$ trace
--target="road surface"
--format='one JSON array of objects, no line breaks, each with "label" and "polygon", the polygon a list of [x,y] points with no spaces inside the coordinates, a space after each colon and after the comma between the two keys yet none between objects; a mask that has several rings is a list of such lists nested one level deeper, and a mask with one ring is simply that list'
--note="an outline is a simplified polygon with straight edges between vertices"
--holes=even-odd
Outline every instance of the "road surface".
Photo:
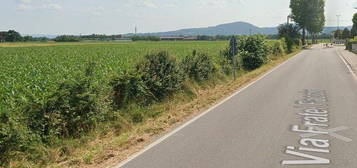
[{"label": "road surface", "polygon": [[341,48],[324,48],[320,46],[316,46],[311,49],[302,52],[268,74],[201,116],[188,123],[154,143],[143,152],[117,166],[125,168],[278,168],[282,167],[293,168],[357,168],[357,82],[341,56]]}]

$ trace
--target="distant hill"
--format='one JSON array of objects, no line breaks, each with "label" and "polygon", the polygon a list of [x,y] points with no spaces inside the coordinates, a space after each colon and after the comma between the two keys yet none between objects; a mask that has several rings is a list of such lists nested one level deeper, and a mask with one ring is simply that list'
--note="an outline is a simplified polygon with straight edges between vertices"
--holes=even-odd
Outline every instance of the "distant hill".
[{"label": "distant hill", "polygon": [[[277,29],[278,28],[274,27],[261,28],[246,22],[235,22],[233,23],[223,24],[211,27],[199,28],[194,28],[184,29],[173,31],[164,32],[150,33],[141,33],[137,35],[164,36],[175,36],[184,35],[188,36],[205,35],[211,35],[209,36],[218,35],[246,35],[250,34],[250,30],[253,34],[277,34]],[[134,35],[132,34],[126,34],[129,35]]]},{"label": "distant hill", "polygon": [[[249,35],[250,33],[255,34],[273,35],[278,33],[277,27],[258,27],[252,24],[245,22],[235,22],[231,23],[223,24],[219,25],[210,27],[198,28],[194,28],[182,29],[174,31],[163,32],[147,33],[140,33],[136,35],[145,36],[178,36],[182,35],[187,36],[208,35],[210,36],[219,35]],[[330,33],[338,28],[336,27],[326,27],[323,32],[326,33]],[[131,36],[135,34],[126,34],[127,36]],[[341,27],[342,30],[346,27]],[[348,27],[351,28],[351,26]]]},{"label": "distant hill", "polygon": [[[338,27],[325,27],[323,33],[325,33],[329,34],[336,30],[337,30]],[[342,30],[346,28],[347,27],[343,27],[343,26],[339,28]],[[348,27],[347,28],[351,30],[352,28],[352,26],[346,26]]]},{"label": "distant hill", "polygon": [[59,35],[55,35],[41,34],[25,34],[22,36],[26,36],[39,37],[44,37],[52,39],[57,37]]},{"label": "distant hill", "polygon": [[[216,26],[200,28],[194,28],[182,29],[174,31],[161,32],[149,33],[140,33],[136,35],[143,36],[178,36],[182,35],[186,36],[209,35],[209,36],[220,35],[249,35],[250,33],[255,34],[273,35],[278,33],[277,27],[259,27],[249,23],[245,22],[232,22],[234,23],[221,24]],[[43,37],[52,38],[50,39],[57,37],[57,35],[39,34],[24,34],[26,35],[30,35],[34,37]],[[323,33],[325,33],[329,34],[337,29],[337,27],[325,27]],[[131,33],[129,34],[125,34],[125,36],[131,36],[135,35]],[[347,26],[350,30],[353,26]],[[340,29],[344,29],[346,27],[340,27]]]}]

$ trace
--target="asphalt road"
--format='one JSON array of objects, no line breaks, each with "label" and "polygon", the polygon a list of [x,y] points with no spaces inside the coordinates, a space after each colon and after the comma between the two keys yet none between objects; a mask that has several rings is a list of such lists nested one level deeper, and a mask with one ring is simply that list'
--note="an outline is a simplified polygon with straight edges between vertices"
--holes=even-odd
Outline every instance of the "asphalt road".
[{"label": "asphalt road", "polygon": [[338,48],[324,48],[320,46],[316,46],[311,49],[304,51],[262,78],[203,115],[188,123],[162,139],[157,141],[137,156],[117,166],[125,168],[277,168],[281,167],[304,168],[357,168],[357,82],[338,53]]}]

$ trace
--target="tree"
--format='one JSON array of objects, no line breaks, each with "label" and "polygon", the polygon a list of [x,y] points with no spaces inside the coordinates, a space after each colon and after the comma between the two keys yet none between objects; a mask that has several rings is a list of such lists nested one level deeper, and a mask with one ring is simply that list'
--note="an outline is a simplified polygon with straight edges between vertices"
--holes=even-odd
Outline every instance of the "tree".
[{"label": "tree", "polygon": [[353,26],[351,30],[351,37],[353,37],[357,36],[357,13],[355,13],[352,20],[353,22]]},{"label": "tree", "polygon": [[5,41],[9,42],[13,42],[22,41],[22,36],[20,35],[21,34],[13,30],[9,30],[6,35],[5,37]]},{"label": "tree", "polygon": [[253,35],[251,36],[244,36],[239,39],[238,45],[238,49],[240,52],[241,60],[242,58],[242,63],[243,67],[247,70],[253,70],[260,67],[261,66],[267,61],[267,57],[269,53],[269,49],[267,45],[266,44],[266,39],[264,36],[260,35]]},{"label": "tree", "polygon": [[299,39],[301,38],[300,28],[298,25],[290,24],[281,24],[278,28],[278,32],[279,38],[285,38],[288,49],[288,52],[291,52],[292,50],[293,45],[299,45],[300,41]]},{"label": "tree", "polygon": [[309,17],[309,21],[306,28],[310,33],[312,35],[313,43],[316,43],[316,37],[318,33],[322,32],[325,24],[325,17],[324,13],[325,1],[323,0],[311,0],[309,6],[307,6],[308,13],[310,14]]},{"label": "tree", "polygon": [[1,32],[0,33],[0,42],[5,42],[6,36],[7,36],[7,32],[5,31]]},{"label": "tree", "polygon": [[350,30],[347,28],[345,28],[342,33],[342,38],[345,39],[349,39],[351,36]]},{"label": "tree", "polygon": [[35,39],[31,36],[24,36],[23,39],[23,41],[27,42],[31,41],[35,41]]},{"label": "tree", "polygon": [[310,5],[309,4],[306,0],[291,0],[290,3],[291,12],[292,12],[291,16],[292,20],[293,20],[299,25],[302,30],[302,41],[303,45],[305,45],[306,33],[307,21],[307,15],[306,6]]},{"label": "tree", "polygon": [[80,40],[78,37],[70,35],[60,35],[62,36],[57,36],[54,40],[54,41],[59,42],[79,42]]},{"label": "tree", "polygon": [[342,39],[342,32],[339,28],[338,30],[334,31],[334,38],[338,39]]},{"label": "tree", "polygon": [[291,0],[290,3],[290,7],[292,11],[292,13],[291,17],[302,29],[302,41],[304,46],[306,43],[306,31],[308,31],[315,34],[321,32],[324,26],[325,22],[324,10],[325,2],[324,0]]}]

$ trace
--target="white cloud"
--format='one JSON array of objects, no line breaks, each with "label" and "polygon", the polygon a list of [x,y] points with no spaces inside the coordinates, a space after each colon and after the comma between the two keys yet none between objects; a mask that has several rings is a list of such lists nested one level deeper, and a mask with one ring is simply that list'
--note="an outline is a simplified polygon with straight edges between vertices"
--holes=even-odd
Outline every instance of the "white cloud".
[{"label": "white cloud", "polygon": [[17,6],[17,9],[20,10],[31,10],[34,8],[30,5],[21,4]]},{"label": "white cloud", "polygon": [[91,7],[86,10],[93,15],[97,16],[101,16],[105,10],[105,8],[101,6],[96,6],[98,7]]},{"label": "white cloud", "polygon": [[46,5],[42,5],[42,9],[59,10],[63,9],[61,5],[57,4],[48,4]]},{"label": "white cloud", "polygon": [[23,11],[30,10],[58,10],[56,11],[61,10],[64,8],[58,4],[47,4],[37,5],[23,4],[19,4],[17,7],[18,10],[25,10]]},{"label": "white cloud", "polygon": [[23,3],[31,3],[33,1],[31,0],[19,0]]},{"label": "white cloud", "polygon": [[244,5],[245,3],[245,1],[243,0],[201,0],[199,1],[198,1],[200,6],[203,7],[215,7],[222,8],[233,5],[233,4],[237,4]]},{"label": "white cloud", "polygon": [[178,5],[175,3],[168,3],[170,4],[165,4],[164,7],[167,8],[176,8]]},{"label": "white cloud", "polygon": [[144,7],[153,8],[157,8],[156,4],[153,3],[152,0],[140,0],[136,2],[138,4],[135,6]]},{"label": "white cloud", "polygon": [[158,6],[151,0],[127,0],[124,5],[126,7],[136,7],[151,8],[157,8]]}]

